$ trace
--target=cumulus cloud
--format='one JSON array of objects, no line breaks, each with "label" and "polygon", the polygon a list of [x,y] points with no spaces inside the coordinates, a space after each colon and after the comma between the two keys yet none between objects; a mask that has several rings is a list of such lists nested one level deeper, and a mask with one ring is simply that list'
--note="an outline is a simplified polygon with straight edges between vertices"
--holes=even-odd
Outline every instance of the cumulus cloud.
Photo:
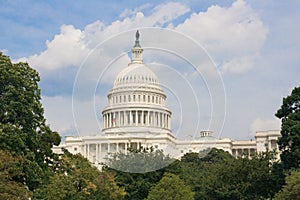
[{"label": "cumulus cloud", "polygon": [[[215,5],[208,8],[206,12],[193,13],[185,21],[173,29],[186,34],[205,47],[222,71],[233,73],[241,73],[250,69],[254,66],[256,57],[266,38],[267,31],[259,17],[248,4],[241,0],[239,0],[227,8]],[[71,25],[62,25],[60,33],[54,36],[53,40],[47,42],[46,50],[38,54],[33,55],[27,58],[22,58],[18,61],[27,61],[34,67],[41,71],[50,70],[55,70],[60,68],[73,66],[77,67],[80,66],[88,54],[104,41],[121,32],[139,28],[140,27],[167,27],[172,25],[173,20],[191,11],[186,5],[176,2],[168,2],[170,3],[161,4],[152,9],[151,14],[145,15],[142,10],[150,5],[146,5],[131,11],[129,10],[123,12],[122,19],[114,21],[109,26],[100,21],[96,21],[86,26],[83,30],[77,29]],[[129,48],[128,44],[128,40],[120,40],[115,42],[111,49],[112,53],[118,47],[122,52]],[[182,44],[178,41],[175,45],[187,48]],[[106,46],[105,52],[109,58],[109,50]],[[176,43],[170,42],[171,45]]]},{"label": "cumulus cloud", "polygon": [[[125,17],[121,20],[117,20],[113,22],[107,26],[100,21],[97,21],[86,26],[84,31],[86,43],[92,48],[105,40],[109,39],[113,36],[122,32],[143,27],[162,27],[166,26],[170,23],[175,19],[185,14],[190,10],[187,6],[180,3],[171,2],[159,5],[154,8],[153,9],[150,15],[145,15],[142,11],[134,12],[127,12],[127,17],[125,13],[121,16]],[[129,42],[127,41],[119,41],[119,45],[122,46],[122,42]]]},{"label": "cumulus cloud", "polygon": [[[46,42],[46,50],[38,54],[35,54],[26,58],[24,57],[17,60],[18,61],[25,61],[30,63],[30,65],[42,72],[49,70],[56,70],[60,68],[72,66],[79,67],[90,52],[94,50],[105,41],[122,32],[143,27],[153,27],[155,26],[160,27],[169,23],[173,20],[189,11],[188,7],[179,3],[171,2],[157,6],[152,10],[151,14],[146,16],[141,12],[137,12],[133,15],[131,11],[127,11],[122,14],[123,19],[114,21],[110,25],[106,25],[99,20],[87,25],[83,30],[77,29],[72,25],[62,25],[59,34],[56,34],[52,40]],[[115,40],[113,45],[105,49],[105,56],[109,56],[109,52],[115,52],[115,49],[120,48],[123,52],[128,49],[128,40]],[[144,6],[138,9],[140,10],[146,7]],[[95,65],[98,63],[92,63]]]},{"label": "cumulus cloud", "polygon": [[212,6],[205,12],[194,13],[187,19],[183,23],[178,25],[175,29],[192,37],[203,45],[215,60],[218,66],[221,66],[221,70],[236,73],[242,73],[254,67],[254,63],[255,57],[264,44],[268,31],[259,17],[251,7],[247,3],[242,0],[238,0],[232,4],[232,6],[227,8],[218,6],[219,5]]},{"label": "cumulus cloud", "polygon": [[28,61],[31,65],[39,70],[54,70],[62,67],[75,66],[79,66],[82,61],[89,51],[84,43],[82,39],[83,35],[82,31],[78,29],[71,25],[62,25],[60,30],[60,34],[55,35],[53,40],[46,42],[47,49],[39,54],[32,55],[28,58],[22,58],[18,61]]}]

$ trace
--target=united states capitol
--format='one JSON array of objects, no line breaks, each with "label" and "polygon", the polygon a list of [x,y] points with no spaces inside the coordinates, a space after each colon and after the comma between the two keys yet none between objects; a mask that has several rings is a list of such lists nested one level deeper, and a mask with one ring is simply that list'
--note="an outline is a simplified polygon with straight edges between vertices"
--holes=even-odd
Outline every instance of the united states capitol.
[{"label": "united states capitol", "polygon": [[176,138],[172,133],[171,121],[172,111],[168,108],[167,97],[156,75],[143,61],[143,51],[139,39],[139,33],[137,30],[135,43],[131,51],[132,55],[131,61],[116,77],[112,88],[107,96],[108,100],[108,105],[102,110],[102,131],[99,130],[99,134],[87,136],[66,136],[65,141],[58,146],[53,148],[54,152],[59,153],[63,147],[73,154],[80,153],[96,166],[106,162],[107,155],[119,152],[126,153],[129,148],[133,148],[138,149],[142,147],[159,149],[174,158],[179,158],[185,154],[191,152],[199,152],[209,148],[215,148],[224,150],[236,157],[243,156],[252,156],[258,153],[278,148],[277,143],[280,132],[276,130],[272,131],[257,131],[254,140],[235,140],[228,138],[217,138],[212,131],[206,130],[200,132],[198,137],[186,140]]}]

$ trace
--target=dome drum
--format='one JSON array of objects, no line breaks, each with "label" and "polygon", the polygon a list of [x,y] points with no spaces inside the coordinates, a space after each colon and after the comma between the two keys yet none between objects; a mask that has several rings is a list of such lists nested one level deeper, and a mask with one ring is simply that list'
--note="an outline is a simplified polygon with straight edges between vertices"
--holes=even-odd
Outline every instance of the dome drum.
[{"label": "dome drum", "polygon": [[156,105],[166,106],[166,97],[165,95],[157,94],[142,92],[143,93],[137,92],[132,93],[134,94],[122,93],[113,93],[108,95],[108,106],[121,105],[140,104],[149,106],[149,104]]},{"label": "dome drum", "polygon": [[144,127],[161,128],[170,130],[171,128],[171,112],[167,110],[146,109],[140,108],[138,109],[132,109],[124,110],[126,109],[112,110],[108,110],[104,112],[103,113],[103,131],[105,132],[106,129],[116,128],[133,127]]}]

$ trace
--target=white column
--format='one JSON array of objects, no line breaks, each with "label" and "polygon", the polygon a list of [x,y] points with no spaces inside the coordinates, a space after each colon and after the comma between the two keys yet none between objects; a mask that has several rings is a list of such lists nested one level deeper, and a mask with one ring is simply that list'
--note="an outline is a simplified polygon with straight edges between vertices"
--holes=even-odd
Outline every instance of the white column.
[{"label": "white column", "polygon": [[121,123],[120,118],[120,111],[117,111],[116,114],[116,126],[120,126]]},{"label": "white column", "polygon": [[155,112],[153,110],[151,117],[152,115],[152,123],[151,121],[152,125],[152,126],[156,126]]},{"label": "white column", "polygon": [[161,127],[161,113],[158,113],[158,126]]},{"label": "white column", "polygon": [[150,122],[149,121],[150,117],[149,119],[150,113],[148,109],[147,114],[146,125],[149,126]]},{"label": "white column", "polygon": [[154,126],[154,112],[152,110],[151,114],[150,118],[151,116],[151,121],[150,125],[153,126]]},{"label": "white column", "polygon": [[138,119],[137,121],[138,116],[138,112],[139,111],[135,110],[135,124],[137,127],[138,123]]},{"label": "white column", "polygon": [[106,128],[109,128],[109,114],[107,112],[106,117]]},{"label": "white column", "polygon": [[144,110],[142,110],[141,115],[141,122],[142,126],[146,125],[144,123]]},{"label": "white column", "polygon": [[159,128],[159,122],[160,118],[159,114],[161,113],[157,112],[157,125]]},{"label": "white column", "polygon": [[163,127],[168,128],[168,121],[167,117],[168,117],[166,113],[165,116],[165,126]]},{"label": "white column", "polygon": [[132,111],[129,112],[130,115],[129,116],[130,118],[129,125],[133,125],[133,122]]},{"label": "white column", "polygon": [[169,128],[169,115],[167,113],[166,118],[167,122],[166,120],[167,126],[168,130]]},{"label": "white column", "polygon": [[116,143],[116,151],[118,154],[119,150],[119,143]]},{"label": "white column", "polygon": [[108,128],[108,116],[106,112],[105,117],[105,127]]},{"label": "white column", "polygon": [[107,152],[110,153],[110,143],[107,143],[108,147],[108,148]]},{"label": "white column", "polygon": [[86,153],[86,144],[84,142],[83,149],[83,157],[87,158]]},{"label": "white column", "polygon": [[108,113],[108,117],[109,129],[111,126],[111,113]]},{"label": "white column", "polygon": [[112,126],[115,127],[116,125],[116,112],[113,112],[112,119]]},{"label": "white column", "polygon": [[100,144],[96,143],[96,159],[95,163],[98,164],[98,159],[99,161],[98,157],[98,155],[99,157],[98,152],[99,151],[98,146]]},{"label": "white column", "polygon": [[100,142],[99,147],[99,153],[98,162],[102,162],[102,155],[101,157],[102,151],[102,145]]},{"label": "white column", "polygon": [[90,144],[88,144],[87,147],[87,158],[90,162]]}]

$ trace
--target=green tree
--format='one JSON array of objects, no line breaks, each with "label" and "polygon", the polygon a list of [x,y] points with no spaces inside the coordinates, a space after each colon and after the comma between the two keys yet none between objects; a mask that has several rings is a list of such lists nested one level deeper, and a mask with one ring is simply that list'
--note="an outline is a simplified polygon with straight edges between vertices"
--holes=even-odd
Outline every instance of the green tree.
[{"label": "green tree", "polygon": [[25,160],[25,159],[20,156],[12,154],[8,152],[1,150],[0,151],[0,199],[27,199],[30,197],[31,193],[26,187],[26,185],[22,184],[20,180],[23,176],[23,168]]},{"label": "green tree", "polygon": [[271,196],[272,178],[271,172],[272,162],[274,157],[273,153],[269,153],[258,155],[250,159],[246,157],[242,158],[235,158],[225,151],[213,148],[207,155],[203,157],[202,153],[198,154],[194,153],[187,154],[183,156],[180,162],[176,162],[165,170],[169,172],[175,173],[188,184],[195,194],[195,199],[205,199],[209,200],[222,199],[263,199]]},{"label": "green tree", "polygon": [[43,115],[44,113],[40,100],[40,90],[38,86],[38,83],[40,79],[38,73],[26,63],[20,63],[12,64],[9,58],[1,53],[0,54],[0,149],[9,151],[25,157],[27,163],[24,169],[24,176],[22,181],[26,183],[27,187],[32,191],[40,185],[44,179],[45,181],[51,172],[49,166],[51,166],[56,158],[51,149],[53,145],[58,145],[60,142],[60,137],[58,133],[50,130],[49,126],[46,125],[46,121]]},{"label": "green tree", "polygon": [[281,159],[284,169],[292,169],[292,168],[296,169],[300,167],[300,87],[295,87],[290,95],[284,98],[282,104],[280,108],[275,115],[282,121],[281,128],[281,136],[278,141],[279,147],[281,151]]},{"label": "green tree", "polygon": [[83,157],[79,154],[74,155],[70,153],[66,150],[64,150],[64,153],[58,163],[56,163],[57,169],[56,173],[49,178],[48,184],[45,184],[35,190],[34,195],[34,199],[52,200],[54,196],[56,200],[83,200],[87,199],[104,200],[115,200],[124,199],[125,193],[123,189],[117,186],[117,184],[114,180],[114,175],[110,173],[106,172],[101,172],[96,168],[92,166],[87,159]]},{"label": "green tree", "polygon": [[146,198],[151,187],[153,186],[160,180],[164,173],[165,169],[164,167],[175,161],[166,155],[160,150],[154,150],[154,148],[145,148],[141,147],[140,149],[129,148],[127,154],[121,153],[116,154],[108,160],[108,167],[105,168],[105,170],[114,172],[116,180],[119,186],[125,188],[126,194],[125,199],[128,200],[144,199]]},{"label": "green tree", "polygon": [[158,183],[158,184],[151,188],[147,198],[147,200],[155,200],[159,199],[170,200],[183,200],[181,199],[188,200],[193,200],[194,193],[191,191],[190,187],[185,184],[184,181],[179,178],[179,176],[169,173],[165,173],[161,180]]},{"label": "green tree", "polygon": [[119,171],[135,173],[144,173],[153,171],[158,170],[167,166],[176,160],[169,157],[169,156],[164,154],[162,150],[156,149],[156,151],[153,147],[147,148],[140,147],[139,149],[129,148],[127,153],[120,152],[112,155],[112,157],[108,158],[107,167],[115,169]]},{"label": "green tree", "polygon": [[291,174],[286,177],[286,185],[283,186],[282,190],[277,193],[275,197],[275,200],[299,200],[300,198],[300,172],[299,170],[297,171],[291,171]]},{"label": "green tree", "polygon": [[115,179],[119,186],[120,186],[125,189],[126,194],[124,199],[129,200],[144,199],[146,198],[151,187],[155,185],[162,178],[164,171],[164,169],[162,169],[155,171],[144,173],[131,173],[127,172],[117,171],[113,169],[107,169],[105,170],[113,171],[115,174]]}]

